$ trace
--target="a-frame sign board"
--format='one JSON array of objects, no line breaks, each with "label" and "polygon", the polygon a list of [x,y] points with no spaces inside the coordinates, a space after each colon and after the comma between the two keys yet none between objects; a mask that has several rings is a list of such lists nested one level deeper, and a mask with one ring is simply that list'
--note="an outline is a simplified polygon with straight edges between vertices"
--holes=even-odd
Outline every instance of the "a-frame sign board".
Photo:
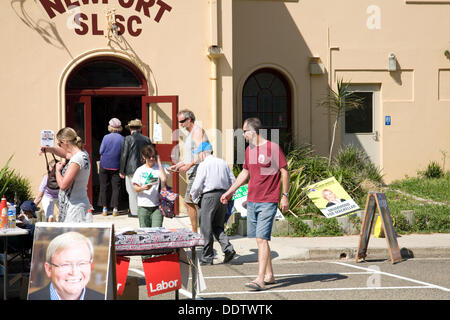
[{"label": "a-frame sign board", "polygon": [[367,198],[363,221],[361,226],[360,239],[356,259],[356,263],[361,259],[365,259],[371,231],[375,216],[376,208],[378,212],[381,218],[383,228],[389,251],[391,262],[394,263],[401,261],[402,259],[391,217],[386,197],[384,193],[369,192]]}]

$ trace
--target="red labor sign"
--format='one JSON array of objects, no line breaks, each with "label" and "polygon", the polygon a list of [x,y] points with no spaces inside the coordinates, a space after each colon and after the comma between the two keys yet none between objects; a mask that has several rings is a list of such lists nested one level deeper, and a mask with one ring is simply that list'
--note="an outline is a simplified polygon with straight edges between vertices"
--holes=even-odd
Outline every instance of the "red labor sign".
[{"label": "red labor sign", "polygon": [[130,258],[122,256],[117,256],[116,259],[116,265],[117,285],[117,292],[119,296],[123,295],[126,283],[129,266],[130,260]]},{"label": "red labor sign", "polygon": [[143,261],[143,265],[148,293],[148,297],[160,294],[180,289],[181,287],[181,275],[178,254],[170,254],[147,259]]}]

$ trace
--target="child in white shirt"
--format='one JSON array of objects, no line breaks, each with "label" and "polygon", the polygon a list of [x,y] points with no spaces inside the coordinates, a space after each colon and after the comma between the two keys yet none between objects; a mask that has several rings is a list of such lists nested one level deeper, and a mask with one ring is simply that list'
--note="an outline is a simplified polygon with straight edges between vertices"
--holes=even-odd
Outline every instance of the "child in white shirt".
[{"label": "child in white shirt", "polygon": [[156,149],[153,145],[147,145],[142,148],[141,154],[146,163],[138,168],[133,175],[132,181],[134,189],[138,195],[137,200],[139,224],[141,228],[156,227],[162,227],[163,220],[163,216],[158,208],[159,204],[159,185],[161,182],[161,188],[165,187],[168,173],[162,166],[160,158],[157,154]]}]

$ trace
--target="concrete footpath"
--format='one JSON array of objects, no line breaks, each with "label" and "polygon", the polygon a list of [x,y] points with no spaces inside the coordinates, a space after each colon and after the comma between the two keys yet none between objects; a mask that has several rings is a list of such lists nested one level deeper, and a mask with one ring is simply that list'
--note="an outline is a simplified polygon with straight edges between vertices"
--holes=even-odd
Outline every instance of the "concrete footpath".
[{"label": "concrete footpath", "polygon": [[[359,243],[359,235],[351,235],[351,236],[329,237],[272,237],[270,244],[274,263],[287,260],[336,260],[343,259],[351,261],[355,259]],[[397,239],[403,258],[450,258],[450,234],[412,234],[410,235],[400,235]],[[234,247],[237,254],[235,258],[236,262],[243,263],[257,262],[257,249],[255,239],[239,236],[231,236],[230,240]],[[94,217],[94,222],[110,222],[114,224],[116,231],[126,228],[139,228],[138,218],[122,215],[114,217],[110,214],[106,216],[97,213]],[[385,238],[376,238],[372,235],[369,240],[366,260],[377,259],[389,259],[387,243]],[[164,218],[163,226],[168,229],[174,229],[183,228],[191,230],[189,217],[182,214],[172,219]],[[216,253],[215,264],[222,263],[223,255],[219,245],[216,240],[214,246]]]}]

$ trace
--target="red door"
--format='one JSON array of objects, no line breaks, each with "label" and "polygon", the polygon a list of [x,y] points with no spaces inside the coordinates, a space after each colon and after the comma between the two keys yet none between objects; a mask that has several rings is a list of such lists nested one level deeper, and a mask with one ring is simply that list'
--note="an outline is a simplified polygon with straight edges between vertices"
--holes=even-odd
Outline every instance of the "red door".
[{"label": "red door", "polygon": [[[73,128],[82,139],[85,144],[85,149],[91,157],[92,153],[92,95],[67,95],[67,104],[66,125]],[[169,103],[171,106],[171,127],[172,131],[178,129],[177,115],[178,111],[178,96],[142,96],[141,113],[141,117],[143,125],[142,134],[149,137],[149,129],[152,126],[148,124],[149,114],[149,110],[151,110],[151,104],[164,103]],[[171,152],[177,145],[179,141],[171,141],[171,143],[156,143],[156,148],[163,162],[171,163]],[[94,201],[92,177],[92,173],[95,168],[95,163],[91,158],[91,172],[88,187],[88,196],[91,203],[94,207]],[[175,193],[179,193],[179,188],[178,173],[172,173],[172,187]],[[175,213],[179,214],[179,200],[175,205]]]},{"label": "red door", "polygon": [[[149,115],[149,111],[152,107],[151,104],[166,103],[171,104],[171,128],[172,132],[178,129],[177,112],[178,114],[178,96],[143,96],[142,99],[142,119],[143,125],[142,134],[149,137],[149,130],[153,127],[148,123]],[[161,143],[152,141],[156,146],[157,151],[160,157],[162,162],[172,163],[171,155],[173,149],[177,147],[178,141],[171,138],[171,143]],[[178,173],[171,173],[172,177],[172,187],[174,191],[179,194],[179,188]],[[178,198],[175,204],[175,212],[178,216],[179,212],[179,202]]]}]

